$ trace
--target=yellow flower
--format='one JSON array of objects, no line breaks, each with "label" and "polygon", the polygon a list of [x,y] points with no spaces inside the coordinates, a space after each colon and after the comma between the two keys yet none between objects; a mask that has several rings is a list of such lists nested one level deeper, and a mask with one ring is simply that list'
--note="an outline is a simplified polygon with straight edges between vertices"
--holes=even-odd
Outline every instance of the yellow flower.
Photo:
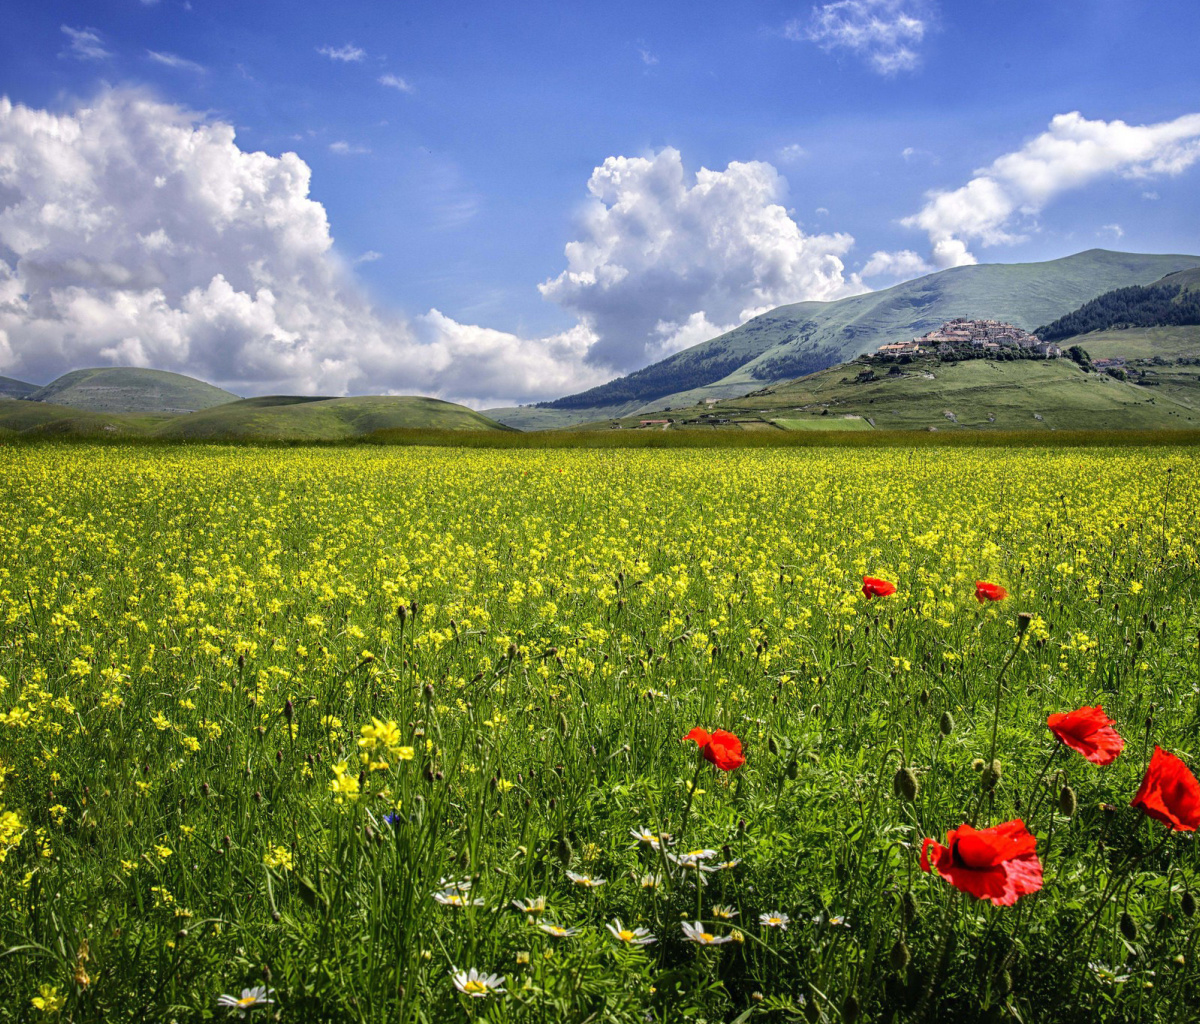
[{"label": "yellow flower", "polygon": [[37,1009],[48,1015],[55,1015],[60,1013],[66,1002],[66,996],[59,994],[57,986],[46,984],[39,986],[39,995],[32,998],[31,1003]]}]

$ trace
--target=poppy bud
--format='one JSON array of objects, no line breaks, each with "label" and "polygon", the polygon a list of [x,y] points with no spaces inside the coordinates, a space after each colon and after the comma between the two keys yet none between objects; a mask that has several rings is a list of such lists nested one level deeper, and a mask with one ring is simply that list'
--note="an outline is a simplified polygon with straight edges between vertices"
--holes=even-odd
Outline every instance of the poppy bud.
[{"label": "poppy bud", "polygon": [[1068,785],[1064,785],[1059,793],[1058,804],[1060,813],[1067,817],[1073,816],[1077,808],[1077,797],[1075,791]]},{"label": "poppy bud", "polygon": [[564,833],[559,838],[556,850],[557,857],[564,866],[569,866],[573,858],[573,849],[567,837]]},{"label": "poppy bud", "polygon": [[1129,913],[1126,911],[1122,913],[1119,922],[1119,928],[1121,933],[1128,941],[1132,942],[1136,940],[1138,933],[1138,928],[1136,923]]},{"label": "poppy bud", "polygon": [[210,789],[208,782],[203,782],[201,788],[202,794],[207,797],[209,795]]},{"label": "poppy bud", "polygon": [[[746,822],[744,818],[740,818],[737,827],[739,833],[744,833],[746,829]],[[1190,893],[1185,893],[1185,897],[1190,898]],[[1193,903],[1193,910],[1194,908],[1194,901]]]},{"label": "poppy bud", "polygon": [[397,606],[396,615],[403,627],[403,625],[407,616],[407,608],[402,604]]},{"label": "poppy bud", "polygon": [[419,610],[419,606],[417,601],[413,600],[410,604],[409,610],[411,615],[415,618]]},{"label": "poppy bud", "polygon": [[225,834],[222,839],[222,844],[224,848],[228,849],[231,845],[231,840],[230,836]]},{"label": "poppy bud", "polygon": [[982,786],[986,792],[991,792],[1002,777],[1002,767],[999,760],[993,760],[990,764],[985,767],[981,777]]},{"label": "poppy bud", "polygon": [[845,999],[842,1005],[841,1011],[843,1020],[848,1024],[853,1024],[858,1018],[860,1011],[860,1005],[856,996],[851,992]]},{"label": "poppy bud", "polygon": [[515,643],[509,643],[507,650],[507,655],[510,660],[514,660],[517,656],[519,652]]},{"label": "poppy bud", "polygon": [[768,738],[768,749],[770,754],[774,755],[778,755],[779,751],[779,745],[774,735],[770,735]]},{"label": "poppy bud", "polygon": [[286,699],[283,709],[283,714],[286,720],[289,724],[292,722],[294,715],[294,707],[291,699]]},{"label": "poppy bud", "polygon": [[897,770],[893,780],[893,788],[895,796],[910,802],[914,802],[919,792],[919,783],[914,771],[909,766],[904,766]]},{"label": "poppy bud", "polygon": [[239,670],[244,669],[245,660],[244,659],[244,655],[239,654],[237,663]]},{"label": "poppy bud", "polygon": [[906,923],[910,924],[919,917],[919,905],[914,894],[911,890],[905,892],[902,901],[902,915]]},{"label": "poppy bud", "polygon": [[928,689],[922,689],[922,690],[919,696],[919,701],[922,706],[926,705],[929,700],[929,693]]},{"label": "poppy bud", "polygon": [[1190,891],[1185,890],[1181,898],[1181,910],[1186,917],[1191,918],[1195,915],[1196,909],[1196,902],[1195,898]]},{"label": "poppy bud", "polygon": [[281,914],[276,910],[272,912],[271,917],[273,922],[278,923],[281,919]]},{"label": "poppy bud", "polygon": [[911,953],[903,937],[898,937],[891,949],[889,958],[891,966],[895,971],[901,971],[905,969],[911,961]]},{"label": "poppy bud", "polygon": [[794,756],[789,762],[786,768],[786,774],[789,779],[794,781],[798,775],[798,762]]},{"label": "poppy bud", "polygon": [[955,722],[953,717],[949,711],[944,711],[941,717],[939,725],[940,732],[944,736],[949,736],[955,731]]},{"label": "poppy bud", "polygon": [[282,762],[283,758],[282,751],[278,749],[276,753],[276,758],[277,764]]},{"label": "poppy bud", "polygon": [[1032,620],[1032,614],[1027,612],[1020,612],[1017,618],[1017,628],[1019,636],[1024,634],[1027,630]]},{"label": "poppy bud", "polygon": [[1008,995],[1013,990],[1013,981],[1010,971],[1006,968],[1001,968],[997,976],[997,987],[1003,995]]}]

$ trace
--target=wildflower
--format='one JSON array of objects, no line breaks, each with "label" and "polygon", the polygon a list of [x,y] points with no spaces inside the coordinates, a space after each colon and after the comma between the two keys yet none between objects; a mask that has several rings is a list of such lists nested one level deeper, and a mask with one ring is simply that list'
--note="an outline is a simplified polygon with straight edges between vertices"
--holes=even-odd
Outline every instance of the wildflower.
[{"label": "wildflower", "polygon": [[1141,784],[1130,804],[1149,816],[1168,825],[1171,829],[1181,831],[1195,831],[1200,825],[1200,785],[1181,759],[1156,745],[1154,752]]},{"label": "wildflower", "polygon": [[1094,707],[1084,707],[1072,712],[1051,714],[1047,720],[1047,726],[1060,741],[1093,763],[1102,766],[1110,764],[1123,750],[1124,740],[1115,730],[1099,704]]},{"label": "wildflower", "polygon": [[669,859],[678,866],[686,869],[710,872],[714,869],[707,866],[704,861],[717,855],[715,850],[699,849],[678,855],[668,854]]},{"label": "wildflower", "polygon": [[1089,962],[1088,966],[1096,975],[1098,980],[1105,984],[1124,983],[1128,981],[1132,978],[1132,974],[1120,974],[1114,969],[1105,965],[1095,962]]},{"label": "wildflower", "polygon": [[738,915],[739,911],[732,907],[718,904],[712,907],[712,917],[723,920],[730,920]]},{"label": "wildflower", "polygon": [[996,584],[983,581],[976,581],[975,599],[982,604],[986,601],[995,602],[1004,600],[1008,595],[1005,588]]},{"label": "wildflower", "polygon": [[661,876],[654,874],[645,874],[638,877],[638,882],[643,890],[653,890],[659,887],[662,881]]},{"label": "wildflower", "polygon": [[493,994],[505,994],[504,979],[498,975],[483,975],[474,968],[467,971],[456,970],[451,974],[455,987],[465,995],[475,998],[484,998]]},{"label": "wildflower", "polygon": [[286,846],[276,845],[264,855],[263,862],[266,867],[290,871],[293,867],[293,857],[291,852]]},{"label": "wildflower", "polygon": [[569,938],[579,934],[579,929],[565,927],[550,923],[542,922],[537,925],[538,928],[550,936],[557,938]]},{"label": "wildflower", "polygon": [[453,880],[454,879],[440,878],[438,884],[442,890],[451,890],[461,892],[466,892],[470,890],[473,884],[471,879]]},{"label": "wildflower", "polygon": [[722,771],[731,771],[745,763],[740,740],[733,734],[723,730],[717,730],[710,735],[706,730],[696,727],[683,737],[683,741],[691,740],[697,744],[703,757]]},{"label": "wildflower", "polygon": [[862,581],[862,591],[867,598],[889,596],[895,593],[898,587],[893,583],[882,579],[863,575]]},{"label": "wildflower", "polygon": [[643,946],[656,942],[656,937],[645,928],[638,928],[630,929],[625,927],[620,918],[615,918],[612,922],[606,925],[611,934],[619,941],[628,945]]},{"label": "wildflower", "polygon": [[483,906],[485,902],[481,899],[471,899],[458,892],[451,890],[446,891],[441,891],[433,893],[433,899],[437,902],[444,905],[460,908],[472,906]]},{"label": "wildflower", "polygon": [[631,836],[640,843],[645,843],[657,851],[663,845],[669,844],[671,836],[665,833],[660,835],[654,833],[647,829],[640,828],[630,830]]},{"label": "wildflower", "polygon": [[241,1010],[239,1017],[246,1018],[246,1010],[256,1007],[274,1003],[273,999],[269,998],[273,991],[261,986],[257,986],[253,988],[243,988],[240,997],[224,994],[218,998],[218,1005],[233,1010]]},{"label": "wildflower", "polygon": [[987,899],[997,906],[1011,906],[1020,896],[1037,891],[1042,887],[1042,866],[1035,852],[1036,840],[1019,818],[978,832],[968,823],[948,832],[946,847],[927,837],[922,845],[921,868],[926,872],[931,871],[929,853],[930,847],[934,852],[933,868],[952,885],[981,899]]},{"label": "wildflower", "polygon": [[782,930],[786,930],[790,922],[789,916],[785,913],[777,912],[764,913],[760,915],[759,920],[761,926],[768,927],[774,927]]},{"label": "wildflower", "polygon": [[39,990],[39,995],[32,998],[31,1003],[37,1009],[48,1015],[58,1014],[66,1004],[66,995],[59,995],[57,986],[47,985],[40,985]]},{"label": "wildflower", "polygon": [[719,862],[711,866],[709,870],[713,872],[724,870],[731,870],[739,865],[742,862],[740,858]]},{"label": "wildflower", "polygon": [[585,888],[597,888],[605,884],[605,880],[584,874],[576,873],[569,870],[566,873],[570,881],[579,886]]},{"label": "wildflower", "polygon": [[728,943],[733,941],[731,936],[716,936],[705,931],[699,923],[684,921],[681,925],[685,938],[701,945],[716,945]]},{"label": "wildflower", "polygon": [[538,897],[521,900],[512,900],[512,906],[519,911],[528,915],[534,916],[538,916],[545,912],[547,908],[545,897]]}]

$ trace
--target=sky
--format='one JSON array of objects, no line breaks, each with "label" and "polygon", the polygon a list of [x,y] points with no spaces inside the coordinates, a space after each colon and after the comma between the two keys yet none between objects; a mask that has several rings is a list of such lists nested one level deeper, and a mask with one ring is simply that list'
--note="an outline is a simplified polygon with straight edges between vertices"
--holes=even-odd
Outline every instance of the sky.
[{"label": "sky", "polygon": [[79,366],[138,365],[189,373],[243,394],[430,394],[482,408],[556,398],[634,370],[787,302],[835,299],[965,263],[1040,261],[1094,248],[1200,254],[1200,61],[1200,5],[1191,0],[838,0],[834,2],[484,3],[173,0],[8,1],[0,41],[0,374],[40,383]]}]

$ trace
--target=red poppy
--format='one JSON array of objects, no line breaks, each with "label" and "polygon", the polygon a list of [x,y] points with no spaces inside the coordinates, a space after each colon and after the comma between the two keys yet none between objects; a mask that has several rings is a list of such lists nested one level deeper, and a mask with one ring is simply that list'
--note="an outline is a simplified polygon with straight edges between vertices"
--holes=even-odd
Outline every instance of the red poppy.
[{"label": "red poppy", "polygon": [[732,733],[718,729],[711,734],[699,727],[695,727],[681,741],[693,740],[697,745],[703,757],[722,771],[731,771],[745,763],[740,740]]},{"label": "red poppy", "polygon": [[1036,840],[1019,818],[993,827],[978,831],[966,823],[948,833],[946,847],[927,837],[922,846],[921,869],[930,872],[929,849],[934,851],[933,868],[945,879],[960,890],[999,906],[1011,906],[1020,896],[1037,891],[1042,887],[1042,866],[1035,852]]},{"label": "red poppy", "polygon": [[867,576],[863,576],[863,581],[862,590],[865,596],[869,599],[875,596],[888,596],[894,594],[898,588],[894,583],[878,578]]},{"label": "red poppy", "polygon": [[976,581],[975,598],[981,603],[988,601],[999,601],[1003,600],[1008,596],[1008,592],[1002,586],[984,581]]},{"label": "red poppy", "polygon": [[1102,766],[1110,764],[1123,751],[1124,740],[1112,727],[1112,722],[1105,714],[1101,706],[1084,707],[1070,713],[1055,713],[1048,716],[1047,726],[1060,741],[1093,763]]},{"label": "red poppy", "polygon": [[1140,787],[1130,804],[1149,816],[1166,824],[1174,830],[1195,831],[1200,827],[1200,785],[1181,759],[1155,745],[1155,750]]}]

